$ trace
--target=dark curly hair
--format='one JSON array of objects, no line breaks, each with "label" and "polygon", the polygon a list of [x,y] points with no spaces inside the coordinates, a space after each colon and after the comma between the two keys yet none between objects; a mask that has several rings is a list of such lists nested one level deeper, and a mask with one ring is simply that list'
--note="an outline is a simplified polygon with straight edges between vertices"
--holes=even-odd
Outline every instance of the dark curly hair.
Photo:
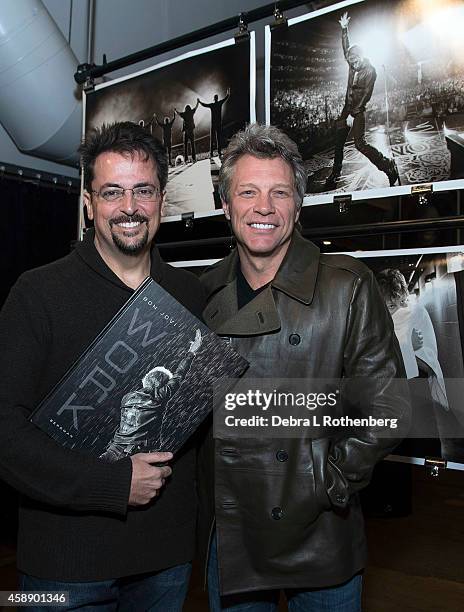
[{"label": "dark curly hair", "polygon": [[133,122],[126,121],[107,124],[89,130],[78,150],[81,156],[81,163],[84,175],[84,188],[91,191],[91,184],[94,178],[94,167],[96,158],[101,154],[111,152],[132,156],[139,154],[145,161],[152,160],[156,168],[161,191],[164,191],[168,176],[168,162],[165,148],[160,141],[153,136],[143,127]]},{"label": "dark curly hair", "polygon": [[376,278],[382,294],[385,299],[396,301],[407,298],[409,294],[407,284],[404,275],[397,269],[384,269],[376,275]]}]

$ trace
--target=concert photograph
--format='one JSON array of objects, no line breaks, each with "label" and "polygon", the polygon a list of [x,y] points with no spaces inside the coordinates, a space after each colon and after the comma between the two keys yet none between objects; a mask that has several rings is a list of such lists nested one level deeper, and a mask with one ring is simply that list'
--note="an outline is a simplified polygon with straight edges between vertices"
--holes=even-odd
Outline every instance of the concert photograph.
[{"label": "concert photograph", "polygon": [[358,198],[377,197],[410,192],[410,185],[446,183],[446,188],[460,188],[464,149],[464,4],[459,0],[354,0],[340,3],[288,21],[288,27],[267,28],[267,46],[266,53],[268,86],[266,100],[267,121],[282,128],[298,144],[306,165],[308,177],[305,204],[330,202],[336,194],[358,194]]},{"label": "concert photograph", "polygon": [[250,32],[250,38],[237,43],[232,39],[181,56],[125,77],[99,85],[85,95],[83,126],[87,129],[116,121],[133,121],[142,125],[162,142],[166,149],[169,163],[169,177],[162,215],[165,221],[186,213],[205,216],[221,208],[216,186],[223,152],[233,134],[255,119],[255,70],[254,33]]},{"label": "concert photograph", "polygon": [[452,462],[464,463],[464,411],[462,407],[463,384],[464,378],[462,311],[464,283],[464,246],[450,247],[410,249],[350,253],[360,258],[373,272],[386,305],[390,313],[404,364],[410,392],[412,411],[411,427],[407,437],[396,450],[395,454],[417,457],[437,456]]}]

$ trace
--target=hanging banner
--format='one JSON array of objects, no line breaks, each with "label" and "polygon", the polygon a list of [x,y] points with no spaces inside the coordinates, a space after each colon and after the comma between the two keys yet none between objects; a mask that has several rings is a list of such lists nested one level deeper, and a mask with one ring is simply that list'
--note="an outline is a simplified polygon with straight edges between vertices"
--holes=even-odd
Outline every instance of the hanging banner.
[{"label": "hanging banner", "polygon": [[266,28],[266,122],[282,127],[298,144],[306,165],[308,177],[305,205],[332,202],[335,194],[351,194],[355,200],[411,193],[411,185],[432,184],[434,190],[458,189],[464,186],[464,89],[464,3],[460,0],[349,0],[291,20],[286,28]]},{"label": "hanging banner", "polygon": [[233,39],[189,53],[119,79],[99,85],[85,95],[84,106],[83,133],[90,128],[117,121],[133,121],[142,125],[165,144],[170,163],[162,221],[179,220],[183,214],[194,213],[195,217],[223,214],[217,192],[217,179],[221,163],[222,152],[233,134],[255,119],[255,44],[254,31],[249,38],[238,42]]}]

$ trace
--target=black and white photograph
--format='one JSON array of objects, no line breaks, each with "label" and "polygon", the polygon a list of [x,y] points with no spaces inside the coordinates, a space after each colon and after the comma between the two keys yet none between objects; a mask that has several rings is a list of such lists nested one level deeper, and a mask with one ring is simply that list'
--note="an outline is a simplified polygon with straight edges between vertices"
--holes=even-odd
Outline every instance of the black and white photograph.
[{"label": "black and white photograph", "polygon": [[184,213],[193,213],[197,216],[207,216],[221,208],[217,190],[217,180],[223,151],[231,137],[247,123],[255,120],[255,35],[251,31],[249,39],[237,42],[233,39],[189,53],[128,76],[99,85],[85,95],[83,126],[85,130],[116,121],[131,121],[141,124],[164,144],[169,162],[169,177],[162,215],[164,221],[177,219]]},{"label": "black and white photograph", "polygon": [[433,183],[436,190],[462,188],[462,163],[464,148],[464,3],[460,0],[350,0],[288,21],[289,28],[266,29],[266,122],[282,127],[298,144],[307,168],[308,179],[305,205],[332,202],[334,194],[351,194],[356,200],[411,192],[411,185]]},{"label": "black and white photograph", "polygon": [[413,413],[411,430],[407,440],[399,448],[400,453],[422,458],[434,456],[453,462],[464,463],[464,409],[462,405],[462,394],[464,374],[462,321],[459,309],[463,299],[464,246],[455,247],[412,249],[351,253],[362,260],[374,273],[387,307],[392,317],[394,328],[400,347],[410,388]]},{"label": "black and white photograph", "polygon": [[[406,440],[395,453],[421,459],[432,456],[441,457],[449,462],[464,464],[464,408],[461,403],[464,390],[464,311],[460,312],[464,299],[464,245],[380,251],[355,251],[346,254],[359,258],[373,271],[391,316],[401,351],[410,388],[413,407],[413,422]],[[218,260],[176,261],[175,267],[184,267],[198,274]]]}]

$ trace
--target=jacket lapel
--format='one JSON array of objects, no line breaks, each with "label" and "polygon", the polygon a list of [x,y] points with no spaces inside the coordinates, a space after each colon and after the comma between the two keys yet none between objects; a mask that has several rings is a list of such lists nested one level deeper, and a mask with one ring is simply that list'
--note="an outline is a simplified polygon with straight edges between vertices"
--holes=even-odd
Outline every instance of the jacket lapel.
[{"label": "jacket lapel", "polygon": [[203,313],[205,323],[216,333],[220,335],[243,336],[264,334],[280,329],[280,320],[274,300],[271,287],[267,287],[239,311],[237,309],[237,300],[236,281],[235,279],[214,295]]},{"label": "jacket lapel", "polygon": [[316,245],[304,239],[295,231],[289,249],[275,278],[271,284],[238,312],[237,307],[236,272],[239,263],[237,250],[233,251],[230,255],[210,268],[203,276],[202,281],[209,297],[209,302],[203,314],[205,322],[212,330],[221,335],[260,335],[280,329],[281,323],[272,292],[273,288],[305,304],[309,305],[313,300],[319,264],[319,250]]}]

